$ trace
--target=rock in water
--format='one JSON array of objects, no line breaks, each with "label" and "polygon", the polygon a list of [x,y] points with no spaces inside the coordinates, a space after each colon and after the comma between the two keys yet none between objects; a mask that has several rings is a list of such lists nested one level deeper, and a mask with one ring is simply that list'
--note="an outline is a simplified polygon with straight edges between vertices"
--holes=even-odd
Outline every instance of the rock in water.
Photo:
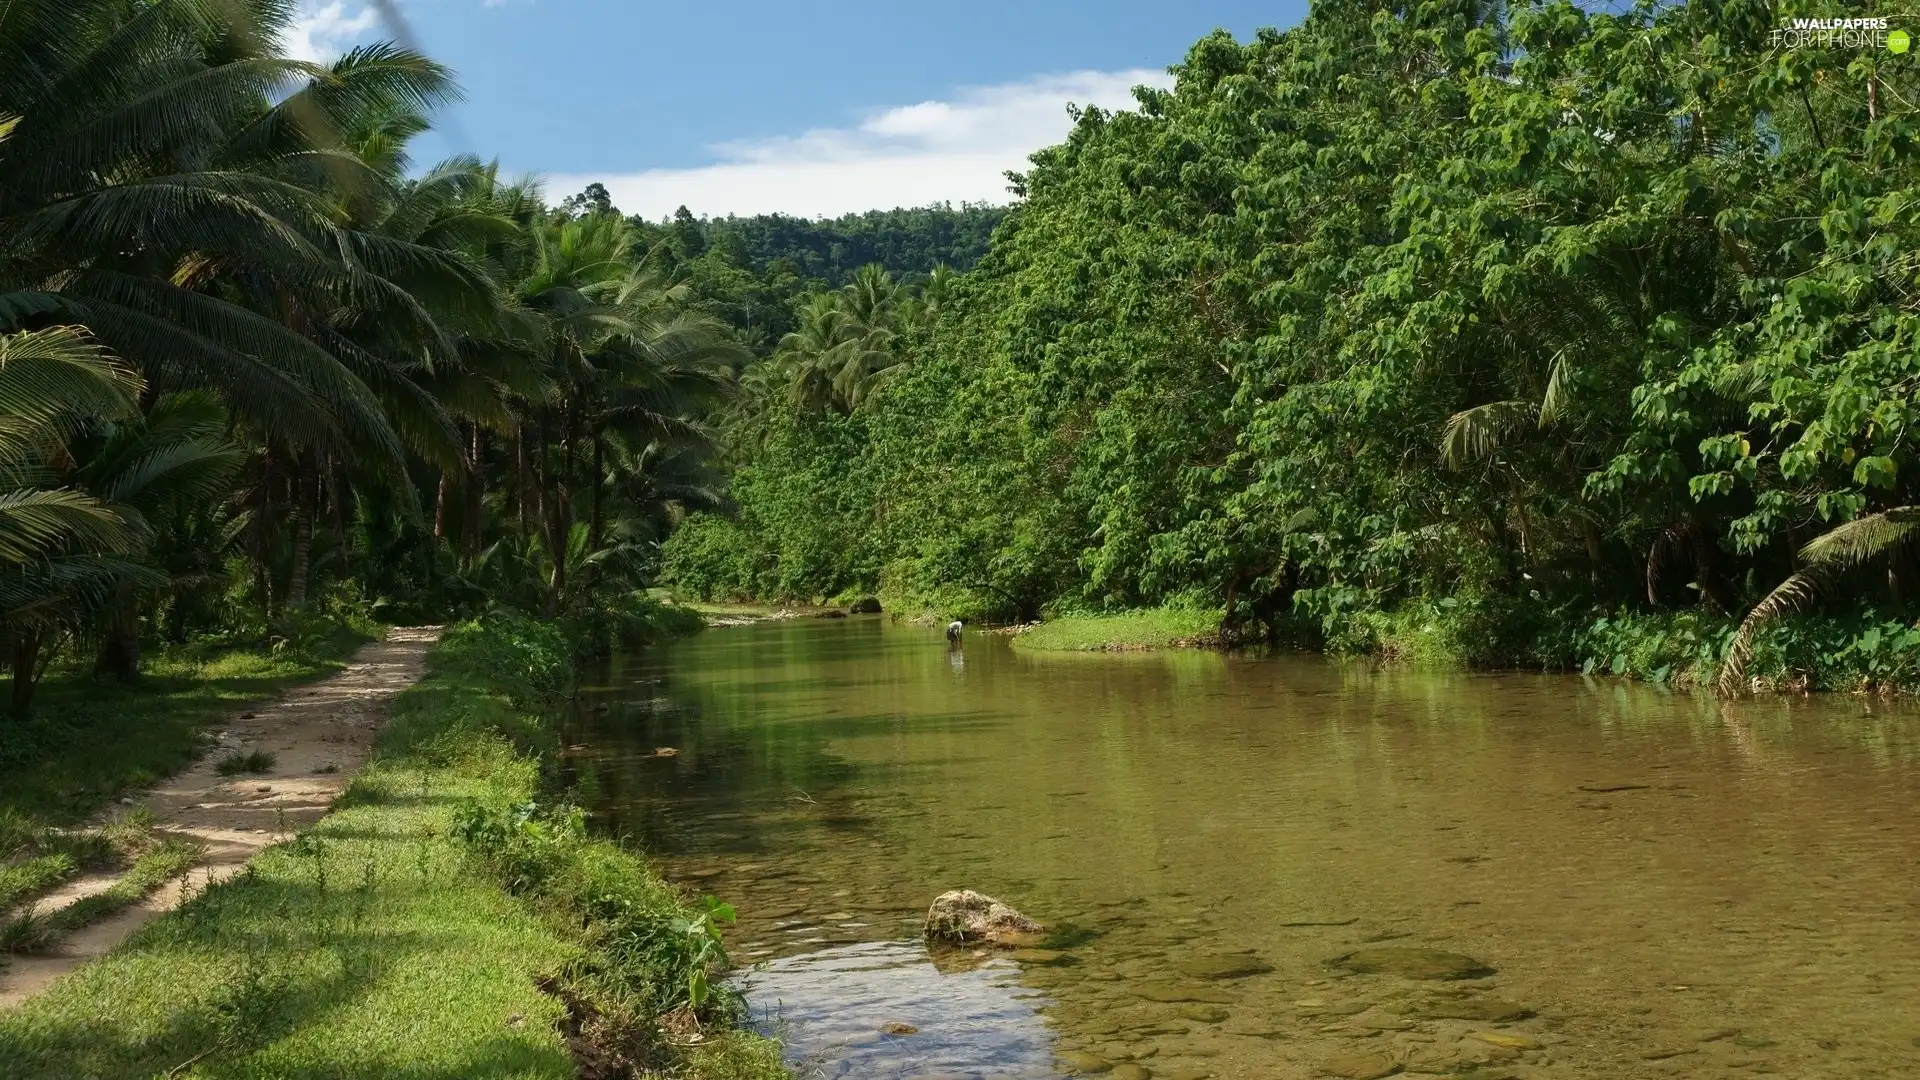
[{"label": "rock in water", "polygon": [[1434,1001],[1416,1008],[1413,1014],[1422,1019],[1453,1019],[1488,1022],[1505,1022],[1523,1019],[1533,1015],[1533,1011],[1524,1005],[1495,998],[1469,998],[1465,999]]},{"label": "rock in water", "polygon": [[1271,972],[1273,968],[1250,953],[1233,953],[1229,954],[1205,955],[1190,958],[1178,964],[1178,970],[1191,977],[1215,980],[1233,979]]},{"label": "rock in water", "polygon": [[876,597],[864,597],[851,604],[848,609],[851,614],[876,614],[882,612],[882,606]]},{"label": "rock in water", "polygon": [[954,890],[937,896],[928,910],[924,926],[925,936],[931,940],[955,943],[984,943],[1008,947],[1019,947],[1037,944],[1045,928],[999,900],[971,890]]},{"label": "rock in water", "polygon": [[1388,946],[1361,950],[1328,961],[1329,965],[1360,974],[1391,974],[1413,979],[1450,980],[1478,978],[1494,974],[1495,969],[1471,957],[1456,953],[1422,948]]},{"label": "rock in water", "polygon": [[1389,1057],[1382,1053],[1361,1053],[1344,1055],[1331,1059],[1322,1066],[1322,1072],[1348,1080],[1377,1080],[1399,1071],[1399,1066]]}]

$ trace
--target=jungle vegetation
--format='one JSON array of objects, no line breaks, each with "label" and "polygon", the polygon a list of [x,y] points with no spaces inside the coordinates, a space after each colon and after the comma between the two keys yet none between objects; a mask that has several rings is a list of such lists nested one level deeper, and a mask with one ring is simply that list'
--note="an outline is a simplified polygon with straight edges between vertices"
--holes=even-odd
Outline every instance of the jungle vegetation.
[{"label": "jungle vegetation", "polygon": [[288,643],[342,612],[392,621],[446,618],[500,604],[557,618],[606,610],[649,580],[655,543],[686,508],[719,506],[710,423],[749,350],[695,298],[646,231],[614,214],[549,206],[536,180],[507,178],[477,157],[416,164],[408,146],[459,91],[452,73],[427,57],[387,42],[358,48],[328,64],[299,63],[278,52],[289,6],[269,0],[24,0],[0,10],[0,641],[11,676],[10,713],[25,714],[48,665],[84,666],[126,680],[139,674],[143,646],[216,637]]},{"label": "jungle vegetation", "polygon": [[678,589],[705,596],[828,597],[878,593],[897,606],[1003,620],[1165,606],[1215,611],[1240,639],[1442,655],[1468,664],[1565,666],[1745,685],[1752,676],[1820,685],[1920,684],[1920,629],[1914,628],[1920,463],[1911,441],[1920,386],[1918,61],[1887,49],[1783,48],[1769,36],[1784,17],[1835,13],[1795,2],[1642,3],[1608,10],[1562,2],[1321,0],[1301,26],[1241,43],[1219,32],[1191,47],[1170,90],[1140,88],[1132,111],[1083,110],[1066,142],[1034,154],[984,258],[929,302],[878,320],[861,280],[804,302],[799,326],[762,351],[725,426],[731,512],[695,515],[668,541],[665,568]]}]

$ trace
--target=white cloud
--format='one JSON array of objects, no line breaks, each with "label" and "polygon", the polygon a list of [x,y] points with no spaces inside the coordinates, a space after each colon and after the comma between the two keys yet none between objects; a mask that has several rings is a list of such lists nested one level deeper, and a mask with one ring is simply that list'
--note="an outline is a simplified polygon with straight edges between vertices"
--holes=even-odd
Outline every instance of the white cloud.
[{"label": "white cloud", "polygon": [[878,110],[853,127],[813,129],[798,135],[720,144],[712,148],[719,161],[699,167],[620,173],[582,173],[550,176],[546,186],[555,195],[572,194],[593,181],[604,184],[622,211],[658,220],[684,203],[697,215],[784,213],[805,217],[941,202],[1008,202],[1004,172],[1024,169],[1029,153],[1063,139],[1072,126],[1066,104],[1114,109],[1131,107],[1133,85],[1170,86],[1171,77],[1158,70],[1139,69],[1115,72],[1086,71],[961,90],[948,101],[930,101]]},{"label": "white cloud", "polygon": [[323,5],[311,0],[304,0],[283,35],[284,54],[292,59],[315,62],[331,61],[342,54],[379,22],[378,12],[370,5],[361,5],[350,15],[345,0],[331,0]]}]

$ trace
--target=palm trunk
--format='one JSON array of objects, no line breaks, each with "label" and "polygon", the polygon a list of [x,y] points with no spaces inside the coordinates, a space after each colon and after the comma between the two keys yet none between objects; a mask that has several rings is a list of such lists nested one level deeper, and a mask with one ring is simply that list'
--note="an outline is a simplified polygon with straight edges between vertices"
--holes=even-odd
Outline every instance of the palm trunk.
[{"label": "palm trunk", "polygon": [[43,645],[43,635],[37,631],[23,631],[15,640],[12,659],[11,713],[17,717],[25,717],[31,710],[34,694],[40,672],[39,655]]},{"label": "palm trunk", "polygon": [[484,434],[480,425],[475,424],[471,431],[470,451],[467,467],[467,496],[463,504],[465,524],[463,532],[462,553],[463,567],[469,567],[481,543],[483,523]]},{"label": "palm trunk", "polygon": [[448,470],[441,468],[436,493],[434,532],[436,540],[446,539],[448,520],[448,504],[450,492]]},{"label": "palm trunk", "polygon": [[566,536],[562,522],[564,510],[563,503],[551,474],[543,422],[539,452],[536,459],[538,489],[542,494],[541,514],[552,564],[549,605],[552,612],[558,612],[566,583],[567,561]]},{"label": "palm trunk", "polygon": [[592,471],[590,479],[591,489],[591,508],[588,551],[598,551],[601,546],[603,527],[603,441],[596,433],[593,437],[593,454]]},{"label": "palm trunk", "polygon": [[314,480],[303,468],[293,481],[294,538],[287,596],[288,607],[296,611],[304,606],[307,597],[313,527]]},{"label": "palm trunk", "polygon": [[109,675],[123,682],[132,682],[138,678],[141,655],[140,648],[140,609],[138,597],[123,589],[105,614],[102,628],[103,636],[94,667],[96,674]]}]

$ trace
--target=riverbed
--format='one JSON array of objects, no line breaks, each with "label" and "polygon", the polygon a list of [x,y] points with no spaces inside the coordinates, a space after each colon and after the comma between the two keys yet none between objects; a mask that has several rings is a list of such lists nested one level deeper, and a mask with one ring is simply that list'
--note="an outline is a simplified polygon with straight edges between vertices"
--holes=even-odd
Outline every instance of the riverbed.
[{"label": "riverbed", "polygon": [[[1573,676],[1424,673],[1292,655],[1026,653],[972,632],[953,650],[938,632],[874,616],[727,627],[612,663],[591,679],[571,722],[568,772],[599,825],[655,858],[670,878],[738,908],[728,945],[757,1022],[782,1037],[807,1075],[866,1078],[1305,1078],[1427,1074],[1477,1078],[1920,1076],[1920,713],[1911,705],[1843,695],[1720,703],[1651,686]],[[919,918],[937,893],[965,886],[995,895],[1056,930],[1047,946],[1008,953],[930,952],[918,939]]]}]

